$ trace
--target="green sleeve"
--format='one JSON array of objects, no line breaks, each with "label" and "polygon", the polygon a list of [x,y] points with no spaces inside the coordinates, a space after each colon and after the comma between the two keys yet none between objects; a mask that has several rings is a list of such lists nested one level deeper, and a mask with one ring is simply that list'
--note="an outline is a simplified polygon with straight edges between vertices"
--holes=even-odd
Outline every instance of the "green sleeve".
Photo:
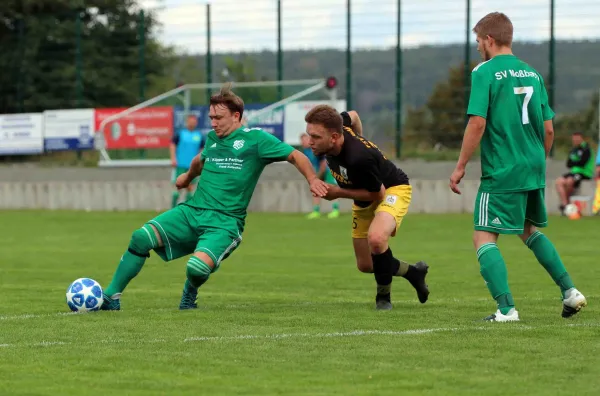
[{"label": "green sleeve", "polygon": [[555,114],[548,102],[548,96],[547,91],[545,87],[545,84],[541,76],[540,77],[541,97],[541,101],[543,120],[546,121],[553,119]]},{"label": "green sleeve", "polygon": [[491,83],[485,72],[477,68],[475,68],[472,73],[471,78],[471,90],[467,113],[469,115],[479,116],[485,118],[487,118],[489,104]]},{"label": "green sleeve", "polygon": [[260,158],[265,160],[268,162],[285,161],[295,149],[288,144],[281,141],[274,136],[262,130],[258,131],[258,149]]}]

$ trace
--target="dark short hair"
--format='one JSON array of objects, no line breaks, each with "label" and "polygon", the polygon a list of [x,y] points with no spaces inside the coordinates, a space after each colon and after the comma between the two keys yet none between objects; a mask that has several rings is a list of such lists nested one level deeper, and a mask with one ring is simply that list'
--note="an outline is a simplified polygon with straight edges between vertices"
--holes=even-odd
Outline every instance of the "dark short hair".
[{"label": "dark short hair", "polygon": [[334,132],[343,133],[343,121],[342,117],[338,111],[334,108],[328,105],[322,104],[323,105],[318,105],[313,108],[306,114],[305,118],[305,122],[311,124],[315,124],[324,126],[328,130]]},{"label": "dark short hair", "polygon": [[573,135],[578,135],[583,137],[585,135],[580,131],[576,131],[571,134]]},{"label": "dark short hair", "polygon": [[210,106],[223,105],[229,109],[233,113],[237,112],[240,114],[239,119],[241,121],[244,110],[244,104],[243,100],[239,96],[235,95],[231,89],[231,83],[226,83],[228,84],[223,85],[219,92],[220,93],[215,94],[210,97]]}]

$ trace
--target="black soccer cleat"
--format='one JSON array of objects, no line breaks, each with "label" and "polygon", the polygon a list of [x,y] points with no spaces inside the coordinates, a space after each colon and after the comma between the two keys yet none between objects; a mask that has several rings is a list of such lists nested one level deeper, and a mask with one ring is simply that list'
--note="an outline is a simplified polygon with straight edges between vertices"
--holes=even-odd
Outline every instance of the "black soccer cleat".
[{"label": "black soccer cleat", "polygon": [[562,318],[569,318],[573,316],[579,312],[582,308],[587,306],[587,301],[584,295],[576,289],[572,288],[567,291],[563,300]]},{"label": "black soccer cleat", "polygon": [[393,306],[392,307],[390,295],[389,293],[384,295],[382,294],[377,294],[376,299],[376,310],[391,310]]},{"label": "black soccer cleat", "polygon": [[425,280],[426,276],[428,272],[428,265],[422,261],[418,261],[414,266],[410,266],[408,271],[405,276],[405,277],[415,289],[420,303],[424,303],[428,300],[429,292],[428,286]]},{"label": "black soccer cleat", "polygon": [[181,310],[195,309],[198,308],[197,302],[198,296],[198,290],[191,287],[187,288],[188,281],[184,286],[179,308]]},{"label": "black soccer cleat", "polygon": [[120,298],[113,299],[104,294],[103,295],[103,302],[100,308],[100,310],[112,311],[116,311],[120,310]]},{"label": "black soccer cleat", "polygon": [[566,305],[563,305],[562,316],[564,318],[569,318],[573,316],[579,312],[577,309],[570,307]]}]

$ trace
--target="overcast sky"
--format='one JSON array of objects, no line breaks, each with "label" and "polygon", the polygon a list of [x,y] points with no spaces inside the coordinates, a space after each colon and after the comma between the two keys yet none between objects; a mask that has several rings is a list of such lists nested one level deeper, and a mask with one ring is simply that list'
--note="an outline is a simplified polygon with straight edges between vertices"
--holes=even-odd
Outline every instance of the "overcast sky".
[{"label": "overcast sky", "polygon": [[[276,49],[276,0],[211,0],[212,50],[218,52]],[[346,0],[282,0],[282,36],[284,49],[315,48],[345,48]],[[465,42],[465,0],[402,0],[402,44],[404,48],[419,45]],[[144,8],[154,11],[163,25],[157,36],[166,44],[174,45],[187,52],[202,53],[206,51],[206,1],[194,0],[140,0]],[[550,28],[550,0],[472,0],[471,27],[488,12],[503,11],[512,19],[515,30],[515,41],[539,41],[548,39]],[[352,48],[378,48],[394,46],[396,41],[397,0],[352,0]],[[556,0],[556,37],[562,39],[587,39],[600,37],[600,0]]]}]

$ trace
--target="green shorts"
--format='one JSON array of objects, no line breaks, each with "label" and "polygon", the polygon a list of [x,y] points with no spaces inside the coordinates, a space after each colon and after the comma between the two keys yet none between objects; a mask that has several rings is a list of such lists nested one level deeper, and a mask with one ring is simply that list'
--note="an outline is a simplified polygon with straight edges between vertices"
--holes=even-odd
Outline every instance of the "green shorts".
[{"label": "green shorts", "polygon": [[[188,168],[178,167],[174,168],[173,167],[172,173],[171,183],[175,184],[177,178],[182,174],[188,171]],[[194,178],[191,184],[197,184],[199,179],[199,177],[195,177],[197,178]]]},{"label": "green shorts", "polygon": [[522,234],[524,231],[524,225],[526,221],[537,227],[547,227],[547,214],[545,204],[545,189],[538,189],[536,190],[506,193],[491,193],[479,191],[475,200],[474,215],[474,226],[475,230],[486,231],[501,234]]},{"label": "green shorts", "polygon": [[243,226],[239,220],[217,211],[192,207],[184,204],[179,205],[159,215],[146,223],[153,225],[158,231],[165,246],[153,250],[165,261],[170,261],[200,251],[204,252],[211,257],[215,265],[215,270],[219,267],[220,263],[230,255],[239,245],[242,239]]}]

